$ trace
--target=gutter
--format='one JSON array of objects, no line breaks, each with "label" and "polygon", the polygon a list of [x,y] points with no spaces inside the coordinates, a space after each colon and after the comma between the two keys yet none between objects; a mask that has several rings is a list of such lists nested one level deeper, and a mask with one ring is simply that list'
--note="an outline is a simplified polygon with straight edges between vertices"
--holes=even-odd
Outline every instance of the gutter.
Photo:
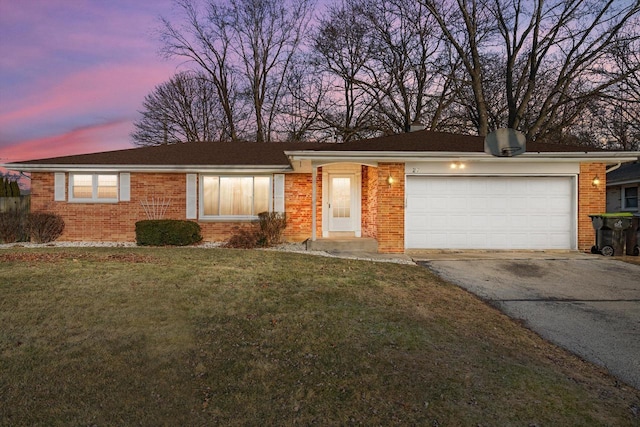
[{"label": "gutter", "polygon": [[255,165],[223,166],[189,165],[182,166],[176,165],[100,165],[52,164],[8,163],[10,164],[0,164],[0,166],[10,170],[14,170],[26,172],[137,172],[151,173],[153,172],[172,173],[205,173],[209,172],[224,173],[277,173],[290,172],[293,170],[291,166],[277,165]]},{"label": "gutter", "polygon": [[640,177],[637,178],[618,181],[614,181],[610,182],[607,180],[606,186],[608,187],[613,186],[619,186],[623,185],[632,184],[640,185]]},{"label": "gutter", "polygon": [[511,162],[536,161],[564,161],[568,160],[591,161],[606,161],[617,163],[637,160],[640,156],[640,152],[529,152],[513,157],[496,157],[485,153],[473,152],[400,152],[378,151],[321,151],[301,150],[299,151],[284,151],[286,155],[293,161],[300,160],[309,160],[324,161],[337,160],[346,161],[351,160],[355,161],[370,160],[374,161],[384,159],[399,161],[445,161],[449,160],[472,161],[507,161]]},{"label": "gutter", "polygon": [[622,163],[620,162],[617,163],[617,164],[611,167],[606,169],[606,173],[608,173],[613,171],[621,167]]}]

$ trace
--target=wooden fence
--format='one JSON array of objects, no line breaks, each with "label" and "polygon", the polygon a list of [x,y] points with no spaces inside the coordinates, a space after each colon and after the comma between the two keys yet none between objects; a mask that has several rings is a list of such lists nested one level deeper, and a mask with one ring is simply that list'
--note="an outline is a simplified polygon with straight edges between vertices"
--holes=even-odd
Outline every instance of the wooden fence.
[{"label": "wooden fence", "polygon": [[28,213],[30,209],[30,196],[22,196],[18,197],[0,197],[0,213],[12,211],[24,212]]}]

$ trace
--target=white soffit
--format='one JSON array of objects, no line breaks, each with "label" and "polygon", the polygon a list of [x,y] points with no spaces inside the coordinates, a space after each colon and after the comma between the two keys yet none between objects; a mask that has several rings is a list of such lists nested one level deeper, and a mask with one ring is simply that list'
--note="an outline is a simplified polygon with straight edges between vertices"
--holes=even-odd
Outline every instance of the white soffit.
[{"label": "white soffit", "polygon": [[[498,161],[500,162],[486,162],[464,161],[457,159],[447,162],[407,162],[405,165],[405,174],[410,175],[453,175],[457,176],[472,175],[527,175],[531,176],[536,175],[574,175],[579,173],[580,169],[580,162],[510,162]],[[456,169],[451,167],[452,163],[456,165]]]}]

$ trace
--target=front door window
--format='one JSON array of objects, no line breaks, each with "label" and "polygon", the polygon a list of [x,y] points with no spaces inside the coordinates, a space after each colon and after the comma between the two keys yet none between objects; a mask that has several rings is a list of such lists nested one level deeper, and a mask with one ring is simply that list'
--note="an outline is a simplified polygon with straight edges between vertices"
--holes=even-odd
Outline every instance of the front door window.
[{"label": "front door window", "polygon": [[352,188],[353,176],[346,175],[330,176],[330,204],[329,208],[330,218],[330,231],[353,231],[352,216]]}]

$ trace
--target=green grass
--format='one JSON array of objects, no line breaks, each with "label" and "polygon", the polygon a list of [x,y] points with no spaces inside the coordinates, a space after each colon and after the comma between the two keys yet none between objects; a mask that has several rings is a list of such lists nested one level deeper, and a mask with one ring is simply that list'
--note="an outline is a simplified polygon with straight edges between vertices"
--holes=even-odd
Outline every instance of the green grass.
[{"label": "green grass", "polygon": [[620,384],[601,370],[558,349],[467,293],[436,278],[422,267],[337,259],[274,252],[184,248],[84,249],[12,249],[0,250],[0,425],[455,425],[638,425],[639,391]]}]

